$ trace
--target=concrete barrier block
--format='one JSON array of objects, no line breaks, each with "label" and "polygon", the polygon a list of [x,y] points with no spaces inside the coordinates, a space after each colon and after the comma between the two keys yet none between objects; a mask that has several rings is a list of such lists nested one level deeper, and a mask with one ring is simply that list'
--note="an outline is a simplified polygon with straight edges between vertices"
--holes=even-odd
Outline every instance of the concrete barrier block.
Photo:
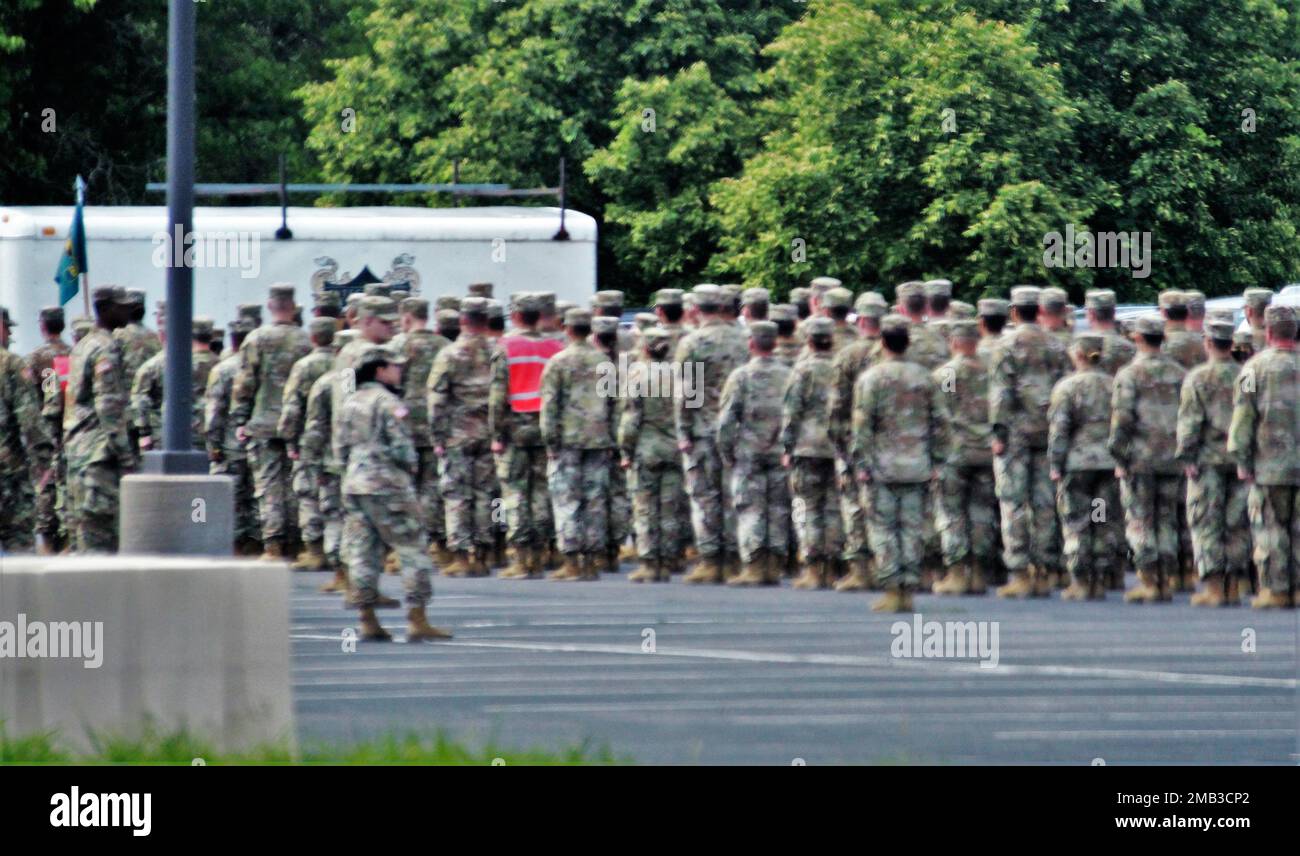
[{"label": "concrete barrier block", "polygon": [[120,522],[120,554],[230,556],[233,551],[234,514],[234,482],[229,476],[132,474],[121,478]]},{"label": "concrete barrier block", "polygon": [[[225,752],[270,744],[293,746],[294,735],[289,660],[289,573],[286,565],[245,560],[155,556],[0,558],[0,718],[11,736],[56,730],[63,744],[80,752],[92,748],[94,734],[136,738],[150,729],[163,734],[186,730]],[[25,624],[28,638],[16,641],[30,647],[33,628],[67,628],[76,621],[89,640],[76,652],[46,651],[44,657],[19,657],[5,650],[3,634]],[[99,649],[94,651],[94,627],[102,628]],[[87,658],[100,661],[97,667],[87,668]]]}]

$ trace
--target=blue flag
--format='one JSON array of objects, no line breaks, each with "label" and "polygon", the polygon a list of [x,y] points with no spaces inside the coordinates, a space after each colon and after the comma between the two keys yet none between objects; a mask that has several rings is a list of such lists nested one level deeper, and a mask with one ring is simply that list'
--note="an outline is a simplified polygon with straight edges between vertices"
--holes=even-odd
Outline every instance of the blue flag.
[{"label": "blue flag", "polygon": [[87,265],[83,211],[85,183],[79,175],[75,181],[76,197],[76,206],[74,216],[54,280],[59,285],[59,304],[65,304],[77,295],[80,287],[80,276],[87,271]]}]

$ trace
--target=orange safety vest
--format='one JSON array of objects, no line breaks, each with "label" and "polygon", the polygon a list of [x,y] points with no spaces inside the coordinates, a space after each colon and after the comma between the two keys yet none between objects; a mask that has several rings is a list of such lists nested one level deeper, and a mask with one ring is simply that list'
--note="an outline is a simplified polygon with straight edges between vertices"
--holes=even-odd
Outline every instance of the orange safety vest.
[{"label": "orange safety vest", "polygon": [[508,398],[512,411],[521,413],[541,411],[540,385],[543,371],[550,358],[563,349],[563,343],[553,339],[537,339],[518,336],[505,336],[498,343],[505,348],[509,375]]}]

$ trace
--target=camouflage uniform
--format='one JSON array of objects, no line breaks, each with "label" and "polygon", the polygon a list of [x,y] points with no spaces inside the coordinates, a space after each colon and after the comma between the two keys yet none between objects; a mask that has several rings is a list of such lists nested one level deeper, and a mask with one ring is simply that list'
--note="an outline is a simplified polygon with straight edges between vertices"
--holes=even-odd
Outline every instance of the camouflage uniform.
[{"label": "camouflage uniform", "polygon": [[[699,406],[692,406],[687,393],[676,399],[676,423],[678,442],[691,445],[684,458],[687,493],[690,499],[696,547],[702,560],[721,562],[736,552],[736,530],[724,465],[716,446],[716,422],[722,387],[732,371],[748,360],[747,343],[735,327],[715,316],[705,316],[699,327],[681,340],[676,352],[675,360],[686,371],[695,371],[696,387],[693,391]],[[715,285],[708,289],[702,286],[695,289],[697,303],[704,300],[715,306],[720,298]]]},{"label": "camouflage uniform", "polygon": [[993,574],[997,561],[997,513],[991,448],[992,433],[989,421],[988,384],[988,362],[977,353],[973,358],[957,355],[931,373],[932,381],[940,392],[948,444],[944,452],[937,493],[935,526],[940,536],[943,564],[950,569],[970,564],[972,572],[979,571],[982,579]]},{"label": "camouflage uniform", "polygon": [[0,348],[0,509],[0,551],[13,552],[31,550],[34,544],[35,499],[32,476],[49,481],[52,477],[55,444],[42,413],[42,405],[37,393],[37,377],[23,359]]},{"label": "camouflage uniform", "polygon": [[[940,391],[923,365],[902,356],[886,354],[882,361],[865,372],[854,387],[851,454],[855,477],[865,480],[871,498],[868,504],[868,528],[878,581],[885,588],[909,591],[920,583],[928,485],[934,472],[942,467],[948,443]],[[908,321],[901,316],[888,316],[881,325],[885,331],[907,329]]]},{"label": "camouflage uniform", "polygon": [[389,346],[406,359],[406,367],[403,373],[403,402],[411,413],[410,426],[419,457],[419,466],[415,485],[416,493],[422,500],[429,538],[437,544],[445,544],[445,517],[441,495],[438,489],[438,462],[434,452],[429,427],[426,386],[428,377],[438,353],[450,344],[450,340],[428,329],[421,328],[396,335]]},{"label": "camouflage uniform", "polygon": [[[1248,511],[1248,486],[1237,478],[1234,462],[1227,449],[1227,439],[1233,412],[1233,400],[1241,366],[1229,356],[1217,356],[1188,372],[1182,386],[1178,414],[1175,457],[1181,465],[1197,467],[1197,474],[1187,479],[1186,514],[1192,538],[1197,572],[1202,579],[1210,575],[1248,576],[1250,569],[1250,543]],[[1226,325],[1227,338],[1231,339],[1231,327]]]},{"label": "camouflage uniform", "polygon": [[76,549],[83,551],[112,552],[116,549],[120,478],[125,464],[134,460],[127,437],[125,413],[128,397],[120,347],[105,328],[96,327],[73,347],[64,408],[64,448],[67,465],[69,506],[76,523]]},{"label": "camouflage uniform", "polygon": [[488,410],[492,374],[490,360],[494,345],[492,340],[481,334],[462,332],[456,340],[437,354],[427,378],[426,390],[431,443],[443,449],[440,485],[445,510],[447,547],[458,554],[477,550],[484,556],[494,545],[492,493],[496,479],[490,447]]},{"label": "camouflage uniform", "polygon": [[337,399],[343,400],[335,389],[344,385],[350,376],[339,370],[331,370],[316,380],[308,392],[303,428],[298,441],[299,454],[304,466],[318,473],[317,490],[317,505],[321,519],[322,550],[328,565],[337,567],[341,559],[340,546],[344,515],[341,488],[343,469],[335,448],[333,436],[333,405]]},{"label": "camouflage uniform", "polygon": [[1104,591],[1104,577],[1113,559],[1113,540],[1107,536],[1107,530],[1120,528],[1119,509],[1106,505],[1114,478],[1115,461],[1108,448],[1111,418],[1112,378],[1100,366],[1105,347],[1103,337],[1095,335],[1080,338],[1078,346],[1096,355],[1096,365],[1088,370],[1075,372],[1055,384],[1049,409],[1049,458],[1051,470],[1059,475],[1056,500],[1063,532],[1063,556],[1066,569],[1083,596],[1100,596]]},{"label": "camouflage uniform", "polygon": [[880,361],[882,353],[878,336],[860,335],[858,339],[837,352],[832,359],[835,382],[830,404],[831,410],[832,439],[837,450],[836,471],[840,484],[840,502],[844,540],[843,558],[851,563],[866,563],[870,557],[865,502],[869,492],[858,485],[852,475],[849,460],[849,447],[851,439],[852,397],[856,381],[866,370]]},{"label": "camouflage uniform", "polygon": [[[1165,355],[1139,352],[1136,358],[1116,375],[1112,400],[1112,414],[1109,449],[1118,466],[1128,473],[1121,481],[1121,500],[1125,510],[1126,536],[1138,572],[1157,576],[1162,571],[1169,579],[1177,575],[1179,542],[1178,519],[1183,508],[1182,478],[1175,458],[1178,405],[1181,388],[1186,372],[1180,365]],[[1153,332],[1160,332],[1159,323],[1151,319],[1139,319],[1154,322]]]},{"label": "camouflage uniform", "polygon": [[[146,328],[139,321],[133,321],[112,332],[112,337],[118,344],[121,354],[123,376],[125,377],[129,395],[130,387],[137,373],[143,364],[162,350],[162,342],[157,333]],[[140,418],[129,401],[126,406],[127,433],[133,457],[138,452],[136,428],[140,424]],[[134,459],[123,464],[128,469],[134,465]],[[137,302],[143,297],[138,293]]]},{"label": "camouflage uniform", "polygon": [[[1059,341],[1036,324],[1025,322],[1003,336],[991,359],[989,388],[990,420],[995,438],[1005,444],[1004,454],[994,457],[995,484],[1002,518],[1003,561],[1009,571],[1022,575],[1029,567],[1047,575],[1056,570],[1059,563],[1059,540],[1055,510],[1055,490],[1049,476],[1047,454],[1048,430],[1047,411],[1053,386],[1067,372],[1067,356]],[[1025,305],[1037,302],[1036,288],[1013,288],[1013,303]]]},{"label": "camouflage uniform", "polygon": [[[797,533],[801,564],[808,566],[836,558],[844,546],[837,477],[835,469],[836,448],[833,442],[831,404],[836,378],[831,351],[819,351],[796,363],[784,391],[781,443],[784,453],[791,457],[790,484],[793,500],[793,520]],[[804,330],[809,337],[829,331],[829,319],[820,319],[822,323],[809,323]]]},{"label": "camouflage uniform", "polygon": [[[500,346],[491,353],[491,386],[489,400],[489,432],[493,442],[502,444],[503,450],[496,455],[496,470],[502,493],[502,504],[507,526],[507,544],[516,549],[542,549],[548,542],[553,525],[547,479],[547,459],[540,426],[540,409],[535,409],[535,398],[512,405],[510,393],[510,358],[504,346]],[[540,345],[548,339],[536,329],[525,328],[513,331],[510,336]],[[524,304],[531,307],[531,298],[525,297]]]},{"label": "camouflage uniform", "polygon": [[419,461],[409,426],[410,414],[400,398],[378,382],[363,383],[347,400],[339,420],[343,470],[342,491],[345,514],[341,550],[350,574],[355,605],[372,608],[379,600],[378,580],[382,570],[386,548],[391,548],[398,557],[403,573],[406,605],[422,608],[432,596],[431,561],[428,556],[425,526],[413,484]]},{"label": "camouflage uniform", "polygon": [[[26,364],[32,376],[35,390],[41,402],[41,413],[54,446],[52,474],[37,473],[33,466],[32,477],[36,495],[35,512],[35,528],[46,544],[55,547],[65,541],[67,531],[62,510],[66,503],[62,486],[65,478],[65,465],[62,450],[62,414],[63,392],[70,348],[63,340],[56,338],[45,342],[26,357]],[[62,308],[48,308],[41,310],[42,319],[63,317]]]},{"label": "camouflage uniform", "polygon": [[310,393],[317,380],[331,370],[334,359],[333,347],[326,344],[314,346],[312,350],[293,365],[285,385],[277,431],[291,457],[291,487],[298,504],[297,518],[304,542],[312,544],[324,541],[324,521],[320,508],[320,459],[309,460],[305,458],[300,447]]},{"label": "camouflage uniform", "polygon": [[204,434],[210,459],[209,472],[214,475],[228,475],[234,481],[235,542],[240,543],[260,539],[252,481],[245,450],[235,435],[235,426],[229,416],[231,395],[236,377],[242,365],[242,351],[234,351],[219,361],[210,372],[204,400]]},{"label": "camouflage uniform", "polygon": [[[689,527],[689,510],[684,485],[681,457],[677,450],[673,398],[678,393],[671,363],[646,359],[631,364],[628,375],[629,395],[623,404],[617,440],[624,460],[629,462],[628,485],[631,492],[637,554],[642,562],[658,564],[661,571],[678,570]],[[649,341],[662,341],[667,354],[671,355],[673,336],[660,328],[652,328],[644,333]],[[667,384],[667,389],[647,387],[653,377]]]},{"label": "camouflage uniform", "polygon": [[[610,459],[617,445],[615,436],[620,411],[616,391],[602,388],[608,356],[586,339],[573,341],[550,360],[542,376],[542,407],[539,425],[548,455],[548,474],[559,548],[568,558],[580,555],[603,556],[608,552],[608,524]],[[590,322],[590,313],[575,308],[566,314],[566,324]]]},{"label": "camouflage uniform", "polygon": [[[716,439],[718,449],[731,466],[733,503],[737,514],[737,537],[740,560],[748,565],[770,558],[784,565],[789,537],[789,500],[787,475],[781,463],[782,448],[780,441],[783,412],[783,394],[791,369],[772,356],[754,356],[747,363],[733,371],[724,386],[720,403]],[[751,327],[753,334],[770,347],[775,344],[776,327],[771,322],[755,322]]]},{"label": "camouflage uniform", "polygon": [[[1254,479],[1249,488],[1248,508],[1253,544],[1253,558],[1261,587],[1284,596],[1295,584],[1300,568],[1300,357],[1294,349],[1269,347],[1246,363],[1237,382],[1227,448],[1239,467]],[[1289,307],[1270,306],[1266,312],[1266,324],[1295,330],[1295,316]]]},{"label": "camouflage uniform", "polygon": [[[288,507],[292,495],[289,464],[284,439],[277,435],[284,388],[294,364],[312,350],[305,330],[290,323],[282,322],[252,330],[241,348],[242,360],[233,385],[230,416],[236,427],[244,427],[248,440],[246,446],[261,526],[262,540],[269,549],[282,548],[289,534],[290,516]],[[285,296],[272,285],[273,295]],[[288,299],[292,299],[292,287],[288,287]]]},{"label": "camouflage uniform", "polygon": [[[150,436],[153,441],[152,451],[161,449],[163,430],[162,420],[164,400],[165,352],[160,351],[145,362],[136,373],[131,388],[131,412],[136,420],[136,435],[139,441]],[[209,374],[218,359],[209,349],[191,353],[192,398],[191,403],[191,438],[193,447],[201,452],[206,448],[204,429],[204,402]]]}]

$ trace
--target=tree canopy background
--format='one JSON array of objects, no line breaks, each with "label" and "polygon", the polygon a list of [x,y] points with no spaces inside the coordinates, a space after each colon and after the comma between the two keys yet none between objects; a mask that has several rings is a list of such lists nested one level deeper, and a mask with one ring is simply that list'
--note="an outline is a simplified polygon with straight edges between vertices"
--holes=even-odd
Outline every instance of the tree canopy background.
[{"label": "tree canopy background", "polygon": [[[947,275],[963,300],[1005,293],[1017,281],[1060,284],[1077,299],[1092,285],[1116,288],[1123,300],[1148,301],[1163,287],[1199,288],[1213,295],[1299,279],[1300,171],[1300,0],[506,0],[224,0],[198,4],[199,178],[205,181],[274,181],[280,152],[287,154],[291,181],[447,182],[458,159],[462,181],[502,181],[522,188],[556,183],[559,157],[567,157],[571,206],[595,215],[601,223],[600,283],[643,299],[655,289],[710,280],[769,286],[779,294],[821,272],[888,294],[903,279]],[[70,202],[73,175],[87,176],[91,202],[147,202],[143,183],[165,177],[166,0],[10,0],[0,10],[0,138],[10,143],[0,167],[0,202],[14,204]],[[1121,269],[1044,267],[1044,236],[1074,230],[1150,232],[1154,255],[1147,280]],[[448,199],[431,196],[389,201],[446,206]],[[41,130],[44,109],[55,109],[57,131]]]}]

